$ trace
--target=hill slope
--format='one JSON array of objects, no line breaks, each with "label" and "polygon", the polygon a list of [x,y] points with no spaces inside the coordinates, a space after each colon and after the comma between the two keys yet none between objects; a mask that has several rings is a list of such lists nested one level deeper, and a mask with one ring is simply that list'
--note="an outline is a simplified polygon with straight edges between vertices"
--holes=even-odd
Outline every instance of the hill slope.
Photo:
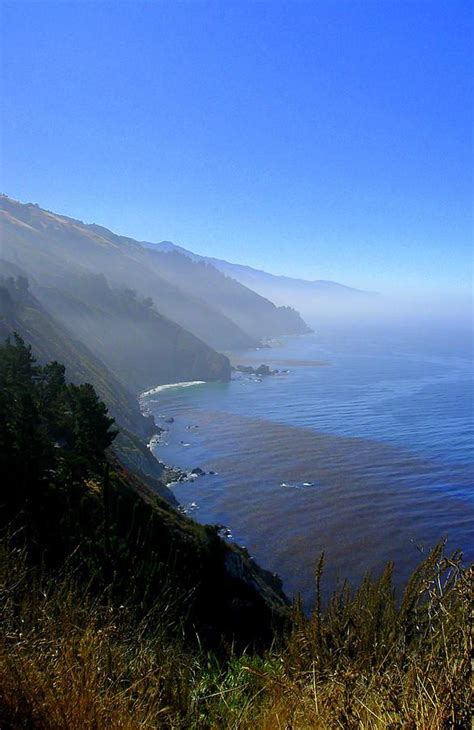
[{"label": "hill slope", "polygon": [[[179,621],[191,639],[199,632],[200,639],[217,646],[224,638],[244,645],[250,642],[260,644],[271,641],[272,617],[283,619],[287,603],[279,581],[253,563],[245,551],[222,540],[217,528],[199,525],[182,515],[157,496],[108,451],[116,436],[113,421],[90,385],[69,385],[62,365],[56,362],[38,366],[25,343],[17,338],[0,346],[0,395],[2,410],[0,422],[0,443],[4,446],[0,453],[3,480],[0,507],[0,536],[9,527],[12,542],[26,550],[30,560],[54,576],[65,567],[102,599],[106,593],[117,603],[127,604],[142,615],[154,607],[176,601]],[[0,559],[5,546],[0,544]]]},{"label": "hill slope", "polygon": [[[71,275],[90,273],[104,273],[112,285],[126,286],[134,289],[142,296],[151,298],[162,315],[179,324],[211,346],[220,349],[238,349],[257,346],[259,337],[277,334],[289,334],[308,330],[298,315],[276,307],[268,301],[224,276],[213,268],[191,264],[186,260],[158,255],[133,239],[117,235],[105,228],[94,224],[90,225],[43,210],[35,205],[24,205],[5,196],[0,196],[0,234],[2,242],[2,257],[23,268],[33,281],[44,286],[57,286],[59,280],[66,282]],[[247,316],[250,309],[253,317]],[[245,330],[239,324],[250,328]]]},{"label": "hill slope", "polygon": [[245,286],[230,272],[223,272],[209,260],[195,260],[177,250],[166,252],[159,251],[153,244],[144,244],[152,254],[152,258],[168,281],[192,291],[201,299],[221,312],[254,338],[258,340],[268,337],[289,334],[303,334],[311,331],[297,311],[288,306],[276,306],[273,302],[257,293],[252,287]]},{"label": "hill slope", "polygon": [[85,343],[136,394],[159,384],[187,381],[197,381],[230,380],[230,366],[226,357],[218,353],[178,325],[159,314],[149,302],[140,301],[133,290],[123,288],[117,289],[111,288],[103,275],[69,276],[67,290],[58,282],[58,287],[38,287],[37,294],[48,310],[55,313],[56,318]]},{"label": "hill slope", "polygon": [[62,362],[66,367],[69,380],[74,383],[90,382],[104,401],[121,429],[113,447],[125,464],[141,475],[148,485],[170,503],[177,504],[174,494],[161,483],[163,467],[153,456],[144,443],[156,430],[153,418],[143,417],[136,396],[106,367],[104,363],[49,314],[28,289],[28,282],[24,277],[0,278],[0,343],[15,331],[31,345],[35,356],[41,364],[51,361]]},{"label": "hill slope", "polygon": [[377,293],[356,289],[333,281],[319,280],[308,280],[276,275],[244,265],[232,263],[221,259],[202,256],[167,241],[154,245],[155,249],[165,253],[181,254],[196,262],[206,263],[270,300],[278,304],[289,304],[301,311],[304,317],[321,320],[351,317],[360,312],[369,311],[376,306],[381,297]]}]

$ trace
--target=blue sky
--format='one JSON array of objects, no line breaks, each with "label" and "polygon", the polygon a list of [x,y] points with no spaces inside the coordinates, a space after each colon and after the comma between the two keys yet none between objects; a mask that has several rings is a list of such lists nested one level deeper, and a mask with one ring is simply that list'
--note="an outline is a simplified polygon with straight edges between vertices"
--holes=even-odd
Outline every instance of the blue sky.
[{"label": "blue sky", "polygon": [[145,240],[170,240],[197,251],[295,276],[333,279],[357,286],[386,291],[469,291],[472,248],[472,2],[358,0],[171,2],[2,2],[2,52],[1,189],[9,195]]}]

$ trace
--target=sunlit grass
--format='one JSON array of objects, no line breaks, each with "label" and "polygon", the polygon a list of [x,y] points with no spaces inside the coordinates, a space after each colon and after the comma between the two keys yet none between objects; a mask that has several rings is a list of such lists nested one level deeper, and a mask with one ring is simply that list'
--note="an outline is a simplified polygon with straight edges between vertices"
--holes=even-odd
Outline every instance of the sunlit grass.
[{"label": "sunlit grass", "polygon": [[[1,565],[1,589],[2,635],[0,655],[0,724],[1,728],[191,728],[297,729],[316,728],[468,728],[469,724],[469,660],[470,648],[469,615],[473,573],[460,567],[460,556],[445,557],[440,544],[412,575],[401,601],[395,601],[390,564],[378,580],[367,578],[356,592],[344,586],[322,610],[319,597],[311,617],[305,616],[298,601],[294,604],[292,625],[286,636],[276,638],[272,648],[260,655],[230,650],[226,657],[210,654],[184,643],[176,617],[164,606],[159,606],[143,620],[137,621],[129,608],[109,605],[77,588],[68,574],[55,582],[30,571],[21,552],[3,550]],[[322,562],[315,577],[318,587],[321,580]]]}]

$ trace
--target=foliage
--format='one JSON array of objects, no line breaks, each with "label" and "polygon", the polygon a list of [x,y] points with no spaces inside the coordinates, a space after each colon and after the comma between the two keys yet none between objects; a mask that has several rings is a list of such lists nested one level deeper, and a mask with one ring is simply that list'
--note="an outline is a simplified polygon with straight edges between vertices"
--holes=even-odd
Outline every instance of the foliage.
[{"label": "foliage", "polygon": [[355,594],[346,587],[334,596],[326,611],[317,610],[307,619],[295,604],[293,626],[287,635],[263,654],[233,651],[225,660],[184,642],[175,615],[166,599],[157,602],[154,610],[139,620],[129,608],[92,597],[67,571],[56,583],[29,569],[23,553],[3,547],[0,551],[0,609],[4,633],[0,645],[0,726],[7,728],[40,728],[45,730],[77,728],[136,728],[273,730],[281,727],[295,730],[344,728],[373,730],[418,728],[425,730],[469,727],[469,622],[471,574],[460,566],[459,555],[445,558],[439,545],[416,571],[399,606],[394,604],[390,566],[379,580],[367,579]]},{"label": "foliage", "polygon": [[2,455],[7,491],[21,491],[21,499],[30,499],[37,485],[46,481],[55,482],[60,474],[68,473],[70,478],[85,476],[92,466],[96,467],[103,461],[105,451],[111,444],[118,432],[112,428],[115,419],[108,416],[106,407],[98,398],[92,386],[88,384],[77,386],[65,383],[65,367],[55,361],[43,367],[36,364],[30,348],[18,334],[14,333],[13,338],[9,337],[0,349],[0,388],[2,408],[2,418],[0,424],[0,443],[4,444]]}]

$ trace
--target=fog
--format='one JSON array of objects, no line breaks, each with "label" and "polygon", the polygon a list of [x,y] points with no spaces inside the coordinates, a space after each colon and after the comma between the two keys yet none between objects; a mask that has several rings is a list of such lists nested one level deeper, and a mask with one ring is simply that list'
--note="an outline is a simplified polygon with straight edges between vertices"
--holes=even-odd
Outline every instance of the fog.
[{"label": "fog", "polygon": [[258,347],[262,339],[308,333],[308,326],[317,333],[330,333],[405,337],[413,342],[437,340],[447,347],[457,339],[468,349],[472,344],[472,301],[467,294],[413,293],[408,291],[395,295],[358,290],[332,282],[296,280],[216,260],[216,268],[205,261],[196,261],[180,252],[151,250],[132,239],[119,236],[104,228],[47,212],[34,205],[25,205],[1,196],[1,273],[8,277],[28,277],[30,292],[42,306],[109,367],[134,392],[166,382],[201,379],[208,380],[230,377],[228,362],[216,353]]}]

